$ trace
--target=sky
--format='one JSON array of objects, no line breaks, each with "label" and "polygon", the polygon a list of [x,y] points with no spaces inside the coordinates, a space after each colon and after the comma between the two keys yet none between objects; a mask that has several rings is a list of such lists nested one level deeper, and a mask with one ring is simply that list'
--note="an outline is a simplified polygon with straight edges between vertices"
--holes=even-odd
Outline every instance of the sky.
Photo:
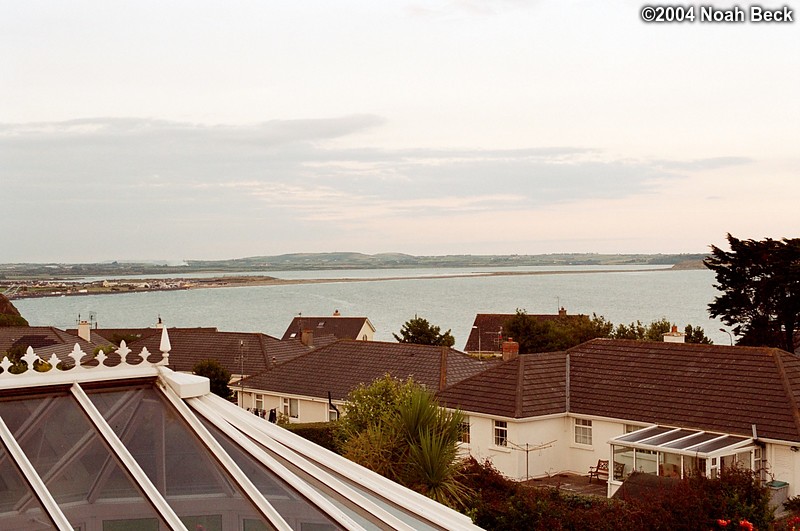
[{"label": "sky", "polygon": [[305,1],[242,0],[190,1],[0,0],[0,203],[5,226],[0,233],[0,263],[220,259],[302,252],[398,252],[416,254],[663,253],[706,252],[711,244],[725,247],[726,232],[739,238],[800,237],[800,23],[644,23],[641,3],[623,0]]}]

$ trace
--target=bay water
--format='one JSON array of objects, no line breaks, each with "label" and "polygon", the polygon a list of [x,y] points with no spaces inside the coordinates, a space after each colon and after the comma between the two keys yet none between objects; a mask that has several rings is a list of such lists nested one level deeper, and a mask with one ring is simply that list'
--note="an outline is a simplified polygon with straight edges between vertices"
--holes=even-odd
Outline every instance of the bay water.
[{"label": "bay water", "polygon": [[[663,317],[677,324],[681,330],[687,324],[703,327],[708,337],[718,344],[729,344],[730,337],[719,329],[724,325],[708,316],[707,306],[720,293],[713,287],[714,273],[707,270],[673,270],[666,267],[655,270],[652,266],[557,266],[553,267],[457,268],[264,272],[253,273],[285,279],[356,279],[360,281],[220,288],[21,299],[12,301],[30,324],[74,328],[79,315],[85,319],[92,313],[101,328],[152,327],[160,316],[167,326],[190,327],[216,327],[222,331],[263,332],[280,338],[295,315],[330,316],[336,309],[344,316],[367,316],[376,328],[375,340],[392,341],[405,322],[417,315],[446,330],[450,329],[456,340],[455,348],[463,349],[477,313],[514,313],[518,307],[532,314],[555,314],[561,305],[571,314],[598,314],[617,324],[639,320],[646,324]],[[184,275],[177,272],[172,277],[220,276],[209,274]],[[492,272],[514,273],[500,276],[482,276]]]}]

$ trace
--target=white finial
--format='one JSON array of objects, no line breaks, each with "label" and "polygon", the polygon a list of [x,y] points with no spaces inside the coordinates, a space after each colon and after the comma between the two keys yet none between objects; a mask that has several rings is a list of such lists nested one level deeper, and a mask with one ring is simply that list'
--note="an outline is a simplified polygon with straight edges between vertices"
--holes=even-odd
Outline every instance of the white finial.
[{"label": "white finial", "polygon": [[169,352],[171,349],[171,345],[166,326],[162,330],[159,350],[162,352],[162,360],[158,365],[168,365]]}]

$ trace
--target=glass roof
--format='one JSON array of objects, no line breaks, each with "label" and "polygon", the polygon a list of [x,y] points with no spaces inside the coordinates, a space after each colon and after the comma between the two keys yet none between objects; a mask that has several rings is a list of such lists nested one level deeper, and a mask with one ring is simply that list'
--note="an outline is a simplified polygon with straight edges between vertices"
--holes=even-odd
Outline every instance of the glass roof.
[{"label": "glass roof", "polygon": [[711,455],[722,455],[753,444],[752,438],[680,428],[672,428],[661,426],[654,426],[613,438],[608,443],[618,446],[627,446],[647,450],[671,453],[682,453],[707,457]]},{"label": "glass roof", "polygon": [[[76,347],[70,365],[51,360],[47,372],[29,370],[13,375],[6,357],[0,364],[0,530],[74,529],[82,531],[179,530],[311,530],[366,529],[437,530],[478,529],[467,517],[392,482],[213,395],[205,378],[174,372],[167,368],[168,354],[165,349],[154,363],[144,350],[135,366],[126,362],[129,351],[123,341],[111,368],[103,354],[97,355],[94,368],[80,365],[81,358],[87,356]],[[27,367],[40,366],[31,348],[22,361]]]}]

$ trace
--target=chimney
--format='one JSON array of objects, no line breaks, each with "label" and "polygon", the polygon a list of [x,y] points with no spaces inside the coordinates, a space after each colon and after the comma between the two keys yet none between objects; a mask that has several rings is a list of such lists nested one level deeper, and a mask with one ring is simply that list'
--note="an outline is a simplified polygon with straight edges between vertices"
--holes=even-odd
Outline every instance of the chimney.
[{"label": "chimney", "polygon": [[78,326],[78,336],[88,342],[91,342],[91,325],[88,321],[84,320],[80,320]]},{"label": "chimney", "polygon": [[561,307],[558,312],[559,317],[563,317],[567,315],[567,312],[564,307]]},{"label": "chimney", "polygon": [[677,325],[673,325],[671,331],[663,335],[664,342],[675,343],[685,343],[685,334],[678,331]]},{"label": "chimney", "polygon": [[306,346],[313,347],[313,329],[303,329],[301,335],[301,343]]},{"label": "chimney", "polygon": [[502,345],[502,357],[503,361],[509,361],[517,358],[519,354],[519,343],[513,341],[513,338],[508,338],[508,340],[504,341]]},{"label": "chimney", "polygon": [[158,319],[158,320],[155,327],[156,329],[160,329],[164,328],[162,319],[159,314]]},{"label": "chimney", "polygon": [[337,316],[337,317],[341,315],[338,309],[336,309],[333,314],[333,316]]},{"label": "chimney", "polygon": [[445,389],[447,382],[447,369],[448,351],[448,347],[441,347],[440,364],[440,373],[439,390]]}]

